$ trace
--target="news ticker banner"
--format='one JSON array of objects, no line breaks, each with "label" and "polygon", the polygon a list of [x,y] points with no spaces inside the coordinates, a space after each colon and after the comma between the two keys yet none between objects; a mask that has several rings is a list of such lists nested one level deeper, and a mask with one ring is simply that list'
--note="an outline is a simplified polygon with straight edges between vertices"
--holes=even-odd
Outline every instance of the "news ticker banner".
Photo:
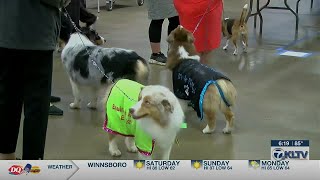
[{"label": "news ticker banner", "polygon": [[84,179],[86,180],[90,178],[97,179],[103,179],[120,180],[129,178],[132,179],[161,179],[169,177],[176,177],[186,179],[193,179],[199,177],[203,179],[219,178],[220,179],[232,179],[241,177],[249,179],[253,177],[280,179],[287,178],[297,178],[320,179],[320,161],[309,160],[309,140],[271,140],[271,160],[178,160],[163,161],[123,160],[89,160],[85,161],[81,160],[74,160],[70,161],[66,160],[59,161],[55,160],[33,161],[0,161],[0,180],[5,179],[59,179],[63,180],[68,179]]},{"label": "news ticker banner", "polygon": [[195,178],[206,179],[220,179],[218,180],[239,178],[252,179],[281,179],[285,178],[296,179],[320,179],[320,160],[283,160],[279,161],[271,160],[167,160],[163,161],[153,160],[100,160],[54,160],[32,161],[23,161],[0,161],[0,180],[15,179],[24,179],[41,180],[45,179],[64,180],[70,179],[73,180],[88,180],[93,179],[115,180],[136,179],[138,180],[149,179],[180,178],[194,180]]}]

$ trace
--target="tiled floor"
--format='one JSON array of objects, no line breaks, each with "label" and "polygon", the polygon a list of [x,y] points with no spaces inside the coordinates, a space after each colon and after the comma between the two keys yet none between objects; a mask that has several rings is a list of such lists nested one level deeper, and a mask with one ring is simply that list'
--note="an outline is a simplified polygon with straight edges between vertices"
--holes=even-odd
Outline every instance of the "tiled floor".
[{"label": "tiled floor", "polygon": [[[264,19],[263,37],[259,39],[258,32],[252,28],[253,17],[249,19],[249,53],[233,57],[231,49],[226,53],[220,48],[213,53],[210,65],[227,73],[234,83],[238,90],[239,96],[235,112],[236,118],[235,123],[236,128],[232,135],[223,135],[224,117],[219,114],[217,124],[217,130],[214,134],[206,135],[201,131],[205,124],[199,121],[193,111],[187,112],[188,128],[182,130],[178,137],[181,144],[174,146],[171,156],[172,159],[270,159],[270,139],[310,139],[310,159],[320,159],[320,100],[319,96],[320,88],[320,45],[320,16],[319,1],[315,0],[314,8],[310,11],[310,2],[306,0],[301,2],[300,11],[299,39],[304,38],[299,42],[285,49],[314,53],[307,58],[297,58],[278,55],[276,49],[291,43],[294,38],[294,16],[287,11],[267,10],[263,11]],[[55,105],[64,110],[64,117],[50,117],[49,122],[45,155],[46,159],[114,159],[108,154],[107,135],[102,129],[103,119],[100,112],[87,109],[83,103],[83,110],[72,110],[67,107],[72,100],[71,87],[58,55],[54,61],[53,94],[61,97],[62,101]],[[150,49],[147,35],[149,22],[145,6],[139,7],[134,0],[117,0],[113,12],[106,11],[105,7],[101,7],[100,18],[96,26],[99,33],[108,39],[108,47],[119,47],[133,49],[140,53],[145,59],[150,57]],[[171,77],[169,72],[160,66],[152,65],[152,83],[171,87]],[[225,0],[225,16],[239,16],[245,0]],[[136,159],[137,155],[124,152],[120,159]],[[163,41],[162,46],[164,53],[167,48],[165,40],[167,21],[163,29]],[[88,4],[92,12],[97,13],[96,2],[90,0]],[[19,137],[18,152],[21,153],[21,137]],[[281,1],[273,1],[273,3],[281,3]],[[125,152],[123,144],[121,148]],[[103,6],[104,1],[100,1]]]}]

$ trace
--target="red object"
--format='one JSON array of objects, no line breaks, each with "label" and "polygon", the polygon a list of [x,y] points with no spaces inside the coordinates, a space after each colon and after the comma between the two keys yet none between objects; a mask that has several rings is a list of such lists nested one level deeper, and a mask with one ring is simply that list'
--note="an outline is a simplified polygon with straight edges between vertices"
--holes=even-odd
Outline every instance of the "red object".
[{"label": "red object", "polygon": [[15,175],[19,175],[23,173],[23,169],[22,166],[16,165],[12,165],[14,166],[11,166],[8,170],[10,174]]},{"label": "red object", "polygon": [[194,31],[201,18],[203,18],[199,25],[194,34],[195,40],[195,47],[198,52],[205,52],[210,51],[219,47],[221,42],[221,22],[223,9],[223,5],[222,0],[174,0],[174,4],[177,11],[179,15],[180,23],[183,27],[192,32]]}]

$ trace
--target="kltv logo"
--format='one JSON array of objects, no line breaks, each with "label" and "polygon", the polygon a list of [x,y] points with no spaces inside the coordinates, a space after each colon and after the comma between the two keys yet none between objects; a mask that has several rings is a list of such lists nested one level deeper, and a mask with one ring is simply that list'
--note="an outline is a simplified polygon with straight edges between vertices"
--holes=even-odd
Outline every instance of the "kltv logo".
[{"label": "kltv logo", "polygon": [[286,151],[280,148],[277,148],[273,150],[272,155],[274,159],[278,161],[281,160],[290,159],[307,160],[308,158],[309,152],[307,151],[296,151],[298,150],[292,151]]},{"label": "kltv logo", "polygon": [[12,166],[8,169],[9,173],[9,174],[14,175],[21,175],[24,171],[22,166],[18,165],[14,165]]}]

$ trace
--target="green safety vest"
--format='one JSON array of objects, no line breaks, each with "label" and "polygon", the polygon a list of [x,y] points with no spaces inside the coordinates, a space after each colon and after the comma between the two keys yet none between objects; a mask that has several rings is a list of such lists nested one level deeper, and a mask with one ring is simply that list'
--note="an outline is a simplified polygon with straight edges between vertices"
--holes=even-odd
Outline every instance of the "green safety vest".
[{"label": "green safety vest", "polygon": [[[152,154],[154,146],[154,141],[150,135],[144,132],[134,119],[132,118],[130,112],[129,114],[129,109],[133,106],[138,102],[138,97],[142,87],[144,86],[136,82],[126,79],[122,79],[117,82],[111,90],[108,99],[106,103],[106,121],[104,125],[104,129],[109,132],[125,136],[129,136],[134,137],[136,146],[140,152],[148,156]],[[128,99],[129,96],[132,100]]]}]

